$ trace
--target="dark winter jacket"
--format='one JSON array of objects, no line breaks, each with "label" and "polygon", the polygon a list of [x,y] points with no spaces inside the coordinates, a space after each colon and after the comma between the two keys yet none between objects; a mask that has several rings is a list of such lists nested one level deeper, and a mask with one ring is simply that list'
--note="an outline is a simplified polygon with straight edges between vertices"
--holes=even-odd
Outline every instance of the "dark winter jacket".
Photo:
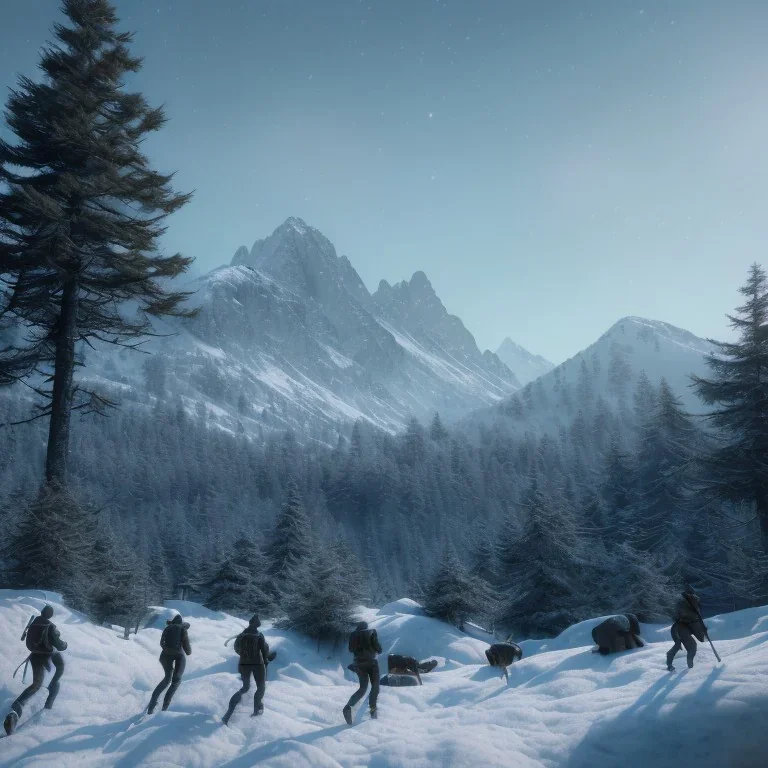
[{"label": "dark winter jacket", "polygon": [[698,596],[692,593],[684,593],[676,604],[674,614],[674,621],[685,624],[691,624],[700,622],[700,600]]},{"label": "dark winter jacket", "polygon": [[252,624],[235,639],[234,648],[236,653],[240,656],[239,665],[248,667],[253,666],[262,666],[268,664],[270,660],[274,657],[270,652],[267,642],[264,636],[258,629],[258,627]]},{"label": "dark winter jacket", "polygon": [[[700,616],[700,600],[698,596],[693,593],[683,593],[675,608],[674,615],[674,623],[685,625],[691,633],[702,643],[705,639],[706,628]],[[673,636],[674,634],[674,624],[673,626]]]},{"label": "dark winter jacket", "polygon": [[390,654],[387,658],[387,667],[389,673],[400,674],[412,674],[418,676],[420,671],[418,662],[414,657],[410,657],[397,654]]},{"label": "dark winter jacket", "polygon": [[67,643],[61,640],[59,631],[53,623],[42,615],[35,618],[28,628],[26,638],[27,647],[32,654],[50,656],[55,650],[64,651],[67,647]]},{"label": "dark winter jacket", "polygon": [[366,622],[360,622],[350,636],[349,643],[349,650],[354,656],[355,662],[370,661],[375,660],[378,654],[383,652],[381,647],[375,630],[369,629]]},{"label": "dark winter jacket", "polygon": [[513,661],[522,659],[522,650],[517,644],[509,642],[492,644],[486,651],[486,656],[491,666],[498,667],[504,667],[512,665]]},{"label": "dark winter jacket", "polygon": [[640,637],[640,631],[639,622],[634,614],[624,614],[610,617],[595,627],[592,631],[593,640],[597,645],[601,654],[605,655],[645,646]]},{"label": "dark winter jacket", "polygon": [[162,633],[160,644],[162,649],[161,656],[177,656],[184,652],[187,656],[191,654],[191,648],[188,635],[189,624],[183,621],[181,616],[178,615],[173,619],[167,622],[167,626]]}]

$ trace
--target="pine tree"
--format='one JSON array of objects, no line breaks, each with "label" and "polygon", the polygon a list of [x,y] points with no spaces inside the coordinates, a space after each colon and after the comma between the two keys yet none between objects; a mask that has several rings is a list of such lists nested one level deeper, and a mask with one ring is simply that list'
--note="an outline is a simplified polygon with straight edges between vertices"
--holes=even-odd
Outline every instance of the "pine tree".
[{"label": "pine tree", "polygon": [[745,297],[745,303],[736,310],[736,315],[728,317],[732,327],[740,333],[737,342],[715,342],[717,351],[706,358],[712,378],[693,376],[695,391],[708,406],[717,406],[708,415],[709,421],[720,430],[724,438],[722,444],[704,459],[706,470],[704,488],[705,493],[734,504],[747,503],[754,507],[760,526],[763,549],[768,555],[768,421],[768,280],[765,272],[757,263],[751,267],[747,283],[739,290]]},{"label": "pine tree", "polygon": [[449,544],[444,552],[433,579],[425,592],[424,607],[427,615],[449,622],[463,631],[465,622],[473,618],[482,619],[494,616],[496,606],[495,600],[490,586],[481,578],[468,574],[461,562],[453,546]]},{"label": "pine tree", "polygon": [[609,583],[609,589],[613,594],[613,610],[618,613],[634,613],[640,621],[649,623],[666,621],[674,602],[674,591],[660,564],[652,554],[635,550],[629,542],[624,542],[609,552],[609,560],[612,564],[611,574],[621,573],[621,579],[613,578]]},{"label": "pine tree", "polygon": [[229,555],[220,565],[212,580],[205,585],[211,590],[204,604],[209,609],[237,614],[250,615],[256,613],[263,615],[271,615],[273,608],[272,599],[265,587],[266,581],[266,559],[254,542],[246,536],[241,536],[235,542]]},{"label": "pine tree", "polygon": [[679,400],[673,393],[666,380],[662,379],[655,404],[642,429],[634,473],[634,486],[636,499],[632,505],[631,514],[633,532],[632,537],[636,547],[656,554],[666,573],[673,577],[681,578],[684,567],[684,550],[688,529],[694,516],[690,502],[694,471],[700,447],[700,435],[691,418],[683,410]]},{"label": "pine tree", "polygon": [[267,554],[268,559],[267,573],[271,580],[273,593],[276,598],[278,593],[289,589],[291,580],[297,576],[309,559],[313,550],[313,539],[310,521],[303,505],[296,482],[290,481],[286,490],[286,495],[273,532]]},{"label": "pine tree", "polygon": [[284,602],[285,617],[278,622],[279,627],[299,632],[320,642],[329,641],[336,645],[344,635],[348,634],[354,621],[354,585],[344,573],[330,550],[318,547],[302,568],[302,577],[294,577],[291,590]]},{"label": "pine tree", "polygon": [[99,623],[108,622],[118,624],[124,628],[124,637],[128,638],[132,626],[137,631],[141,619],[145,614],[149,604],[155,595],[155,589],[145,572],[143,565],[139,563],[122,547],[118,546],[112,536],[102,533],[93,550],[90,565],[93,587],[89,598],[91,615]]},{"label": "pine tree", "polygon": [[492,587],[498,586],[500,577],[499,546],[490,536],[483,536],[476,544],[471,554],[471,562],[470,573],[475,576],[481,579]]},{"label": "pine tree", "polygon": [[14,587],[60,591],[72,607],[87,612],[90,608],[92,551],[97,538],[93,515],[80,504],[66,488],[44,485],[35,500],[24,508],[5,548],[5,556],[11,564],[7,571]]},{"label": "pine tree", "polygon": [[443,442],[449,435],[448,431],[446,430],[437,411],[434,415],[430,425],[430,439],[435,442]]},{"label": "pine tree", "polygon": [[605,504],[608,517],[606,522],[615,532],[624,537],[628,532],[628,525],[626,517],[626,511],[633,499],[632,468],[630,457],[624,448],[619,430],[614,430],[610,438],[607,452],[604,462],[604,476],[601,491],[602,497]]},{"label": "pine tree", "polygon": [[0,139],[0,277],[0,322],[25,332],[0,351],[0,384],[26,380],[46,402],[35,418],[50,416],[45,473],[46,483],[66,484],[71,411],[100,411],[110,401],[73,380],[77,361],[76,344],[102,342],[126,346],[151,332],[150,317],[186,314],[179,306],[187,294],[167,290],[167,279],[186,271],[191,259],[156,254],[164,218],[185,204],[190,197],[173,192],[170,176],[154,172],[141,151],[144,138],[164,125],[163,111],[150,108],[141,94],[124,91],[124,77],[141,69],[141,60],[129,54],[130,34],[118,32],[116,12],[107,0],[63,0],[63,9],[71,26],[55,25],[54,32],[58,42],[42,51],[42,81],[21,77],[7,104],[7,124],[19,141],[14,145]]},{"label": "pine tree", "polygon": [[543,488],[538,477],[534,474],[524,498],[527,518],[519,538],[510,544],[503,558],[514,567],[505,574],[507,592],[501,614],[502,621],[509,627],[530,636],[540,633],[555,635],[573,623],[583,618],[585,610],[582,606],[588,580],[584,579],[585,563],[581,545],[571,512],[557,494]]}]

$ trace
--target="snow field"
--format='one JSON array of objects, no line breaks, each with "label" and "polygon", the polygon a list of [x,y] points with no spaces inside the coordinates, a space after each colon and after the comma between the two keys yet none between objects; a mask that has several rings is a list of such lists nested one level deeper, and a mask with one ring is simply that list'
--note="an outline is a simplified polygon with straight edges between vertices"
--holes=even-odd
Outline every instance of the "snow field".
[{"label": "snow field", "polygon": [[[439,659],[438,669],[423,676],[423,687],[381,689],[378,721],[370,721],[364,703],[356,710],[354,727],[345,726],[340,711],[356,687],[356,679],[345,667],[351,661],[344,648],[336,652],[290,633],[262,627],[278,657],[269,669],[264,716],[251,719],[252,699],[246,695],[227,728],[219,722],[230,697],[239,687],[234,650],[223,642],[241,629],[246,622],[187,603],[167,602],[141,631],[125,642],[118,631],[91,625],[49,593],[0,591],[0,706],[6,710],[24,686],[10,675],[26,653],[19,636],[29,617],[49,601],[56,608],[54,619],[69,645],[61,691],[54,710],[40,713],[45,693],[38,694],[26,707],[17,733],[0,741],[0,766],[164,766],[244,768],[255,765],[282,767],[499,766],[584,768],[694,766],[701,768],[764,768],[768,763],[768,674],[768,607],[708,619],[709,630],[725,663],[717,665],[708,646],[700,646],[695,669],[688,671],[681,653],[674,675],[664,671],[664,655],[670,644],[668,627],[643,626],[647,648],[605,658],[593,653],[590,632],[599,618],[573,626],[554,640],[521,642],[526,657],[510,669],[510,686],[485,662],[482,632],[473,637],[424,616],[414,602],[402,599],[379,610],[363,609],[363,617],[378,631],[384,651],[380,666],[385,673],[387,652]],[[158,660],[160,630],[177,608],[189,623],[192,654],[170,711],[137,721],[162,673]]]}]

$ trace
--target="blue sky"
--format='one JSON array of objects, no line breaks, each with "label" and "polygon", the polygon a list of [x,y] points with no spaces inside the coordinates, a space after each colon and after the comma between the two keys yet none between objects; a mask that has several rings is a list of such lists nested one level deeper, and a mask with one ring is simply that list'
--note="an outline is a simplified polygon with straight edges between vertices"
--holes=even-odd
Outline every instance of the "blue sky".
[{"label": "blue sky", "polygon": [[[171,220],[166,246],[195,257],[200,271],[228,262],[237,247],[264,236],[293,214],[323,231],[354,264],[371,290],[384,277],[392,283],[424,269],[449,310],[461,317],[483,347],[495,348],[505,335],[558,363],[592,342],[622,315],[635,314],[671,322],[704,336],[723,337],[749,263],[768,260],[768,108],[764,85],[768,76],[768,3],[683,0],[676,2],[569,2],[482,0],[218,0],[118,0],[123,27],[136,31],[135,50],[146,58],[144,70],[130,83],[166,107],[170,123],[147,147],[158,168],[178,171],[177,187],[196,190],[194,201]],[[39,51],[59,13],[54,0],[0,0],[0,86],[12,86],[18,73],[34,74]]]}]

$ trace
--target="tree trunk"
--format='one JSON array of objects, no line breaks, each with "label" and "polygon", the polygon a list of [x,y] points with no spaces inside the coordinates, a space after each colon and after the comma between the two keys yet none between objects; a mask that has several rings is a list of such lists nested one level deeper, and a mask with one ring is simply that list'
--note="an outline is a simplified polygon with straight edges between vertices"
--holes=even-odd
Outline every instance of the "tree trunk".
[{"label": "tree trunk", "polygon": [[76,280],[70,279],[64,285],[56,331],[55,344],[56,348],[55,357],[50,421],[46,460],[46,480],[48,484],[63,487],[66,483],[71,412],[74,391],[73,386],[73,377],[75,362],[76,321],[78,306],[78,288]]},{"label": "tree trunk", "polygon": [[768,555],[768,494],[762,489],[758,489],[755,495],[756,511],[760,526],[762,546],[765,554]]}]

